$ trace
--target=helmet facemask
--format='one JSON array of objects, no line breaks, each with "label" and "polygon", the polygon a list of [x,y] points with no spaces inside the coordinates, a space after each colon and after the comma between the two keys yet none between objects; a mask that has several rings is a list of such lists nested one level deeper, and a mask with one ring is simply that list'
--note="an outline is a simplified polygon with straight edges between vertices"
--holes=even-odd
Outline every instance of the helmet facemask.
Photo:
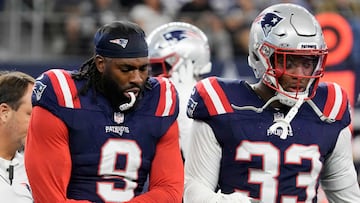
[{"label": "helmet facemask", "polygon": [[[263,76],[263,83],[272,89],[275,90],[280,102],[288,106],[293,106],[300,97],[305,100],[309,100],[314,96],[319,80],[323,75],[327,52],[326,50],[310,49],[280,49],[275,47],[268,43],[264,43],[259,50],[262,57],[267,65],[267,68]],[[284,83],[283,81],[284,77],[291,78],[291,85],[288,81]],[[296,74],[300,71],[302,74]],[[298,68],[299,70],[293,70]]]},{"label": "helmet facemask", "polygon": [[150,58],[151,69],[150,71],[151,75],[156,76],[166,77],[170,77],[172,73],[174,70],[174,68],[179,61],[180,61],[180,57],[175,53],[171,53],[171,54],[161,57],[155,58],[157,57]]}]

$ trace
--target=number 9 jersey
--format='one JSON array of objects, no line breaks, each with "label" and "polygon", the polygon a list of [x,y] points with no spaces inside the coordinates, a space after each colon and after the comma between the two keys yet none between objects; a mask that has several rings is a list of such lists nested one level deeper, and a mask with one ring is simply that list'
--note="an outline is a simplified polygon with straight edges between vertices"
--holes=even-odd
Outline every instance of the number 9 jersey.
[{"label": "number 9 jersey", "polygon": [[[32,98],[34,107],[26,145],[26,166],[36,202],[72,202],[76,200],[84,200],[82,202],[130,202],[134,200],[150,202],[154,199],[162,199],[162,195],[175,193],[182,194],[183,186],[183,169],[178,140],[178,128],[176,120],[178,113],[178,97],[175,89],[169,80],[162,78],[148,78],[148,86],[144,89],[142,97],[134,109],[126,112],[115,112],[106,99],[99,93],[95,96],[93,90],[89,90],[85,96],[77,94],[86,81],[72,80],[70,72],[64,70],[56,69],[48,71],[38,78],[34,89]],[[148,192],[141,195],[144,184],[150,173],[150,187]]]}]

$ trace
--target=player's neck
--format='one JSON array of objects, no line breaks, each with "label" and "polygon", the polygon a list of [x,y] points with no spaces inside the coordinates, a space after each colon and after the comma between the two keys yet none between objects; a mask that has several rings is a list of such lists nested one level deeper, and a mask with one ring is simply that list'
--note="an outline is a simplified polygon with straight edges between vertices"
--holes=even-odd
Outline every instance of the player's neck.
[{"label": "player's neck", "polygon": [[[262,82],[258,82],[258,83],[251,85],[252,88],[257,95],[265,102],[266,102],[270,99],[275,96],[275,90],[272,89],[266,85]],[[285,106],[278,101],[279,100],[277,100],[273,102],[269,105],[273,108],[282,108]]]}]

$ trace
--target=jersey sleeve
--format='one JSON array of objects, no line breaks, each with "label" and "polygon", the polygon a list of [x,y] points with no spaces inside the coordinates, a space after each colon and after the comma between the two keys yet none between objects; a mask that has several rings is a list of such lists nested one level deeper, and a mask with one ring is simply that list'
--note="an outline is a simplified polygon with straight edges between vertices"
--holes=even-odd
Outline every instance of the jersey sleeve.
[{"label": "jersey sleeve", "polygon": [[195,203],[199,202],[220,203],[233,202],[246,203],[250,203],[250,198],[239,193],[223,194],[221,191],[215,192],[217,187],[219,175],[221,155],[221,148],[215,137],[214,133],[209,125],[202,121],[194,121],[192,128],[193,134],[189,151],[189,153],[185,162],[185,180],[184,203]]},{"label": "jersey sleeve", "polygon": [[44,73],[36,79],[32,96],[32,102],[33,106],[41,106],[45,108],[55,115],[58,115],[59,108],[71,108],[75,109],[77,108],[81,108],[80,100],[77,94],[77,88],[74,81],[71,77],[71,73],[68,71],[60,69],[51,69]]},{"label": "jersey sleeve", "polygon": [[360,191],[359,186],[357,181],[357,177],[353,162],[351,146],[351,138],[352,136],[349,127],[347,127],[341,131],[339,136],[335,147],[332,153],[325,161],[320,181],[326,195],[330,202],[360,202]]},{"label": "jersey sleeve", "polygon": [[130,200],[129,203],[164,202],[181,202],[183,193],[184,183],[184,172],[182,159],[181,157],[178,139],[179,139],[178,130],[178,125],[176,120],[166,133],[160,140],[156,147],[156,151],[154,159],[152,163],[149,179],[149,191]]},{"label": "jersey sleeve", "polygon": [[47,110],[41,107],[34,107],[32,113],[28,131],[25,150],[25,164],[27,173],[35,202],[39,203],[56,202],[68,203],[75,202],[89,202],[87,201],[80,201],[70,200],[66,198],[66,192],[68,183],[70,178],[71,168],[71,161],[68,143],[68,134],[67,129],[63,122]]},{"label": "jersey sleeve", "polygon": [[313,100],[316,104],[321,110],[322,115],[321,116],[322,120],[326,118],[328,120],[334,122],[336,121],[342,125],[341,129],[351,124],[351,119],[348,96],[345,90],[339,85],[335,83],[329,82],[320,83],[315,96]]},{"label": "jersey sleeve", "polygon": [[187,107],[187,113],[188,117],[196,119],[204,119],[210,116],[233,112],[233,110],[226,94],[222,86],[223,83],[216,77],[210,77],[200,81],[196,84],[188,102]]},{"label": "jersey sleeve", "polygon": [[149,79],[153,86],[153,89],[155,89],[155,93],[151,95],[151,101],[153,101],[156,106],[154,109],[155,111],[155,116],[160,117],[170,117],[172,116],[177,117],[179,110],[179,106],[178,95],[176,89],[174,85],[169,79],[161,77],[154,77]]}]

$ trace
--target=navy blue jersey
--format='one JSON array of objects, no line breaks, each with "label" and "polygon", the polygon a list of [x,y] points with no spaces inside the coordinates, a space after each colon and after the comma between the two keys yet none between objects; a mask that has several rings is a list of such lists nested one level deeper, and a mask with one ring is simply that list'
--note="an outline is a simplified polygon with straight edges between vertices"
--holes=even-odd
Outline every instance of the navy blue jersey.
[{"label": "navy blue jersey", "polygon": [[108,101],[99,93],[95,95],[91,88],[85,96],[78,94],[79,89],[83,87],[86,81],[73,80],[70,72],[62,70],[50,70],[37,79],[35,89],[32,97],[33,105],[45,108],[63,121],[68,130],[72,166],[70,182],[67,191],[68,199],[85,199],[98,202],[106,201],[105,195],[123,196],[128,200],[141,193],[153,160],[157,143],[175,121],[178,114],[178,98],[174,87],[167,79],[159,78],[149,78],[149,87],[144,89],[143,96],[134,110],[125,113],[115,112]]},{"label": "navy blue jersey", "polygon": [[268,202],[291,202],[295,200],[299,202],[311,200],[316,203],[316,193],[323,164],[334,148],[338,138],[339,132],[350,124],[350,116],[346,94],[338,85],[331,83],[320,83],[316,95],[312,100],[324,116],[334,121],[332,122],[323,122],[310,105],[306,102],[302,105],[291,123],[292,130],[285,139],[280,139],[280,132],[269,131],[269,127],[277,120],[286,116],[287,110],[282,109],[266,108],[260,113],[250,110],[239,110],[233,107],[255,106],[260,109],[265,103],[244,80],[228,80],[212,77],[203,80],[196,85],[189,101],[187,111],[188,117],[206,122],[212,129],[221,148],[221,159],[218,186],[222,193],[229,194],[235,192],[243,193],[251,197],[264,200]]}]

